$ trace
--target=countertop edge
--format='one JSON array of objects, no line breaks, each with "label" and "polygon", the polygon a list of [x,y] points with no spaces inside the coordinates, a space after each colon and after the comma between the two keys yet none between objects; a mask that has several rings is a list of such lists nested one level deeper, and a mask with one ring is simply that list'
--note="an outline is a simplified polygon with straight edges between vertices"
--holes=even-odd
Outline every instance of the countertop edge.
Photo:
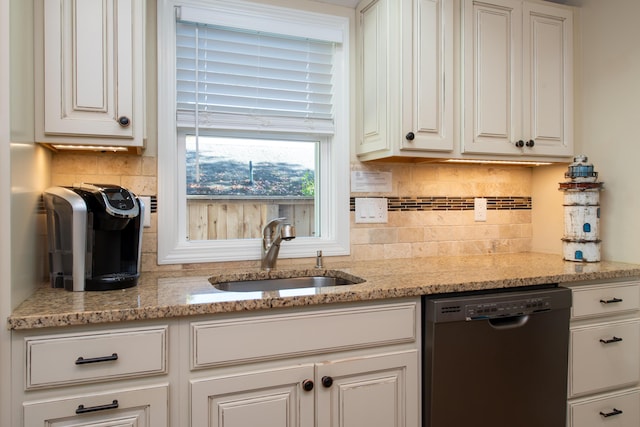
[{"label": "countertop edge", "polygon": [[70,310],[66,312],[36,312],[30,315],[18,309],[7,318],[7,328],[14,331],[71,326],[106,324],[129,321],[154,320],[237,312],[250,312],[280,308],[300,307],[317,305],[413,297],[425,295],[480,290],[514,288],[555,283],[561,284],[606,280],[615,280],[640,277],[640,266],[631,264],[621,264],[602,271],[593,271],[579,272],[581,264],[575,264],[575,270],[569,273],[532,275],[517,277],[510,271],[511,277],[499,277],[483,280],[474,279],[456,280],[444,273],[442,282],[432,278],[426,285],[418,284],[400,280],[395,286],[391,279],[373,281],[372,284],[365,283],[341,287],[339,291],[323,294],[286,297],[267,297],[237,301],[160,304],[125,308],[109,307],[93,310]]}]

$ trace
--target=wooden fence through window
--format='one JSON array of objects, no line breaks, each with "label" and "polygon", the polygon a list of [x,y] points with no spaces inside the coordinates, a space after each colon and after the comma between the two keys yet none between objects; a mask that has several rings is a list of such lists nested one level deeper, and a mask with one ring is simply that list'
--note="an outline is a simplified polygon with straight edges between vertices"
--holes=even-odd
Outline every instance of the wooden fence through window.
[{"label": "wooden fence through window", "polygon": [[187,231],[189,240],[213,240],[262,238],[262,228],[273,218],[286,217],[287,221],[296,227],[296,236],[301,237],[315,236],[315,214],[313,198],[290,198],[276,199],[272,198],[217,199],[194,197],[188,197],[187,202]]}]

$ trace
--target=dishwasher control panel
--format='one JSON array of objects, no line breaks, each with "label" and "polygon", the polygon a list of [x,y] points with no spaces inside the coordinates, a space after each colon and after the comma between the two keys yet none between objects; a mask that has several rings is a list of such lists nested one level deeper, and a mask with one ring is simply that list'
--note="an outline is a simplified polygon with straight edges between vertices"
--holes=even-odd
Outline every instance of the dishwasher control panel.
[{"label": "dishwasher control panel", "polygon": [[496,292],[474,292],[454,294],[439,296],[435,295],[423,297],[425,306],[425,321],[434,323],[443,322],[465,321],[523,316],[571,307],[571,291],[566,288],[554,286],[547,286],[533,289]]},{"label": "dishwasher control panel", "polygon": [[486,319],[526,315],[537,312],[546,311],[551,309],[551,302],[549,297],[537,297],[518,300],[511,300],[503,302],[490,302],[474,304],[467,304],[465,307],[465,316],[467,320]]}]

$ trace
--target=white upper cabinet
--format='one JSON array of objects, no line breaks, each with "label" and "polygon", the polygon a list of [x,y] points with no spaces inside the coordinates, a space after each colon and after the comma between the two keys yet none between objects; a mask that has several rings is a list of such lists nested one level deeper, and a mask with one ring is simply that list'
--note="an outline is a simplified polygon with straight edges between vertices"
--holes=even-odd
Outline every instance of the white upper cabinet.
[{"label": "white upper cabinet", "polygon": [[145,124],[144,113],[144,0],[37,0],[37,18],[42,24],[36,24],[37,32],[36,69],[40,70],[36,80],[36,137],[39,142],[139,147],[143,146]]},{"label": "white upper cabinet", "polygon": [[462,152],[492,155],[569,157],[573,155],[573,102],[572,59],[573,31],[572,10],[562,7],[510,0],[493,0],[485,1],[463,0],[463,83],[463,114],[464,118]]},{"label": "white upper cabinet", "polygon": [[372,160],[399,156],[428,157],[433,152],[451,152],[454,148],[453,121],[453,2],[441,0],[365,0],[357,6],[358,36],[358,127],[357,154],[361,160]]},{"label": "white upper cabinet", "polygon": [[491,160],[569,161],[573,154],[573,11],[570,7],[517,0],[363,0],[356,9],[358,30],[357,95],[357,129],[356,152],[360,161],[409,158]]}]

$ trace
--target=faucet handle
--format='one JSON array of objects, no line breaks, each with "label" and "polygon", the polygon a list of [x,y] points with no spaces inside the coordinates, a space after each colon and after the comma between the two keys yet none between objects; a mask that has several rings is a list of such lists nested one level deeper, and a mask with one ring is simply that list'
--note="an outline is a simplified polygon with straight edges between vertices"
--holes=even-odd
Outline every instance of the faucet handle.
[{"label": "faucet handle", "polygon": [[281,218],[276,218],[272,219],[265,225],[265,229],[276,226],[281,223],[287,219],[286,217],[279,217]]}]

